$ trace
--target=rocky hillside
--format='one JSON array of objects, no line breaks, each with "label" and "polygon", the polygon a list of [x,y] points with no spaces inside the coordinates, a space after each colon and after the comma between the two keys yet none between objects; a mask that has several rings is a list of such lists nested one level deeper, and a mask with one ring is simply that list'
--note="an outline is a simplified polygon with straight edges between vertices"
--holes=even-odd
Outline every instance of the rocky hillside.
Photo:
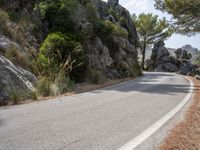
[{"label": "rocky hillside", "polygon": [[[191,61],[193,62],[195,59],[198,53],[198,49],[193,47],[190,45],[185,45],[180,48],[181,49],[187,51],[187,53],[192,55]],[[152,48],[150,47],[146,49],[146,60],[149,59],[150,59],[152,52]],[[175,51],[178,49],[171,48],[167,48],[170,54],[175,57],[176,56]]]},{"label": "rocky hillside", "polygon": [[[191,54],[192,57],[191,60],[193,63],[197,55],[198,51],[198,49],[193,47],[190,45],[185,45],[180,48],[181,49],[185,51],[187,51],[188,54]],[[175,52],[177,49],[168,48],[169,51],[172,56],[175,56],[176,55]]]},{"label": "rocky hillside", "polygon": [[[112,79],[137,76],[141,74],[140,67],[138,63],[138,51],[137,53],[138,40],[137,31],[129,13],[126,9],[119,5],[118,0],[109,0],[105,2],[101,0],[59,0],[56,2],[52,0],[2,0],[0,3],[0,90],[0,101],[11,98],[17,89],[21,91],[29,91],[33,92],[37,91],[43,95],[51,95],[53,89],[53,95],[67,91],[71,82],[79,82],[86,81],[98,83],[103,81],[107,78]],[[38,83],[41,88],[37,89]]]},{"label": "rocky hillside", "polygon": [[163,41],[158,41],[160,42],[155,43],[152,52],[151,57],[146,62],[146,69],[150,71],[163,72],[176,72],[185,75],[195,75],[197,71],[198,66],[194,65],[190,60],[191,60],[192,56],[187,50],[181,49],[181,48],[174,51],[174,55],[171,54],[169,50],[165,47],[165,45]]}]

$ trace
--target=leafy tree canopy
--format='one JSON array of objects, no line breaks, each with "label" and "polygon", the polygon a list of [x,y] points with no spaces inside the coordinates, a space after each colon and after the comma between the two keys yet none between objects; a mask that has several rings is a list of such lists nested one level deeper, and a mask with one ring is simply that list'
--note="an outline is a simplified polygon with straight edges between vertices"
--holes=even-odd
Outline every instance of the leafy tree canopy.
[{"label": "leafy tree canopy", "polygon": [[152,13],[147,14],[143,13],[138,16],[137,17],[134,13],[132,17],[134,23],[135,23],[138,33],[141,44],[143,57],[142,62],[142,67],[144,68],[145,53],[146,47],[146,46],[154,43],[161,40],[164,40],[172,35],[172,30],[167,22],[165,18],[161,19],[159,19],[157,15],[153,15]]},{"label": "leafy tree canopy", "polygon": [[186,34],[192,34],[199,33],[200,31],[200,0],[155,0],[156,4],[155,5],[156,8],[164,12],[166,12],[172,15],[175,20],[173,23],[179,33]]}]

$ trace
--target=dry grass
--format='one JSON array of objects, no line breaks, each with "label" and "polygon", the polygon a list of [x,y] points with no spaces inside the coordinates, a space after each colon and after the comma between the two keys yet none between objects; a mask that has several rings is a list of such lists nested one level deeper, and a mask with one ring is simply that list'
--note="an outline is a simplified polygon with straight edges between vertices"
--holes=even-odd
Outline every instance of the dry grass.
[{"label": "dry grass", "polygon": [[194,93],[193,102],[189,109],[188,110],[183,121],[177,125],[171,130],[169,135],[168,136],[161,145],[160,148],[160,150],[200,150],[200,82],[193,78],[189,78],[193,81],[195,89],[194,88]]},{"label": "dry grass", "polygon": [[[133,78],[123,78],[125,79],[111,80],[110,80],[105,83],[101,84],[97,84],[83,83],[78,86],[74,91],[68,92],[65,93],[58,96],[54,96],[42,97],[37,97],[37,102],[38,101],[43,101],[52,99],[56,98],[60,98],[66,96],[71,96],[75,94],[86,92],[93,91],[91,90],[96,90],[102,88],[103,88],[117,84],[128,81],[135,79]],[[35,102],[36,100],[32,99],[28,99],[23,101],[19,104],[23,104]],[[3,106],[10,106],[14,104],[11,102],[7,102],[9,103],[3,103],[1,104],[0,102],[0,107]]]}]

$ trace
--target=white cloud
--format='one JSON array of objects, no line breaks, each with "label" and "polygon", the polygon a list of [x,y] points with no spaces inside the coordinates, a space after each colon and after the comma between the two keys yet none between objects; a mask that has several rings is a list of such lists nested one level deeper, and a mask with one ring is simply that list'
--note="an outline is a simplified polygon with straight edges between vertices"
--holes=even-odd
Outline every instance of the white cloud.
[{"label": "white cloud", "polygon": [[[148,0],[119,0],[119,3],[124,7],[130,11],[132,14],[133,12],[137,14],[147,11],[148,7]],[[108,0],[104,0],[102,1],[106,1]]]},{"label": "white cloud", "polygon": [[148,6],[148,1],[146,0],[128,0],[123,6],[129,10],[131,9],[132,11],[134,9],[138,11],[143,11],[147,10]]},{"label": "white cloud", "polygon": [[[130,11],[132,13],[134,13],[139,14],[148,10],[148,0],[119,0],[119,3],[124,7]],[[106,2],[109,0],[102,0]]]}]

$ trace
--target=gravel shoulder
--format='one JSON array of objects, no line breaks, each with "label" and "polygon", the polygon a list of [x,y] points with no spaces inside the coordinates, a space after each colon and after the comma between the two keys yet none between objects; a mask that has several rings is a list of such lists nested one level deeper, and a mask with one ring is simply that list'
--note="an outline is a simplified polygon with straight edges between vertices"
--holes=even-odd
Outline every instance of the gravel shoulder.
[{"label": "gravel shoulder", "polygon": [[200,150],[200,82],[195,79],[191,77],[190,78],[194,84],[194,93],[192,105],[190,106],[185,115],[183,120],[172,129],[169,134],[166,138],[162,143],[159,148],[161,150]]}]

